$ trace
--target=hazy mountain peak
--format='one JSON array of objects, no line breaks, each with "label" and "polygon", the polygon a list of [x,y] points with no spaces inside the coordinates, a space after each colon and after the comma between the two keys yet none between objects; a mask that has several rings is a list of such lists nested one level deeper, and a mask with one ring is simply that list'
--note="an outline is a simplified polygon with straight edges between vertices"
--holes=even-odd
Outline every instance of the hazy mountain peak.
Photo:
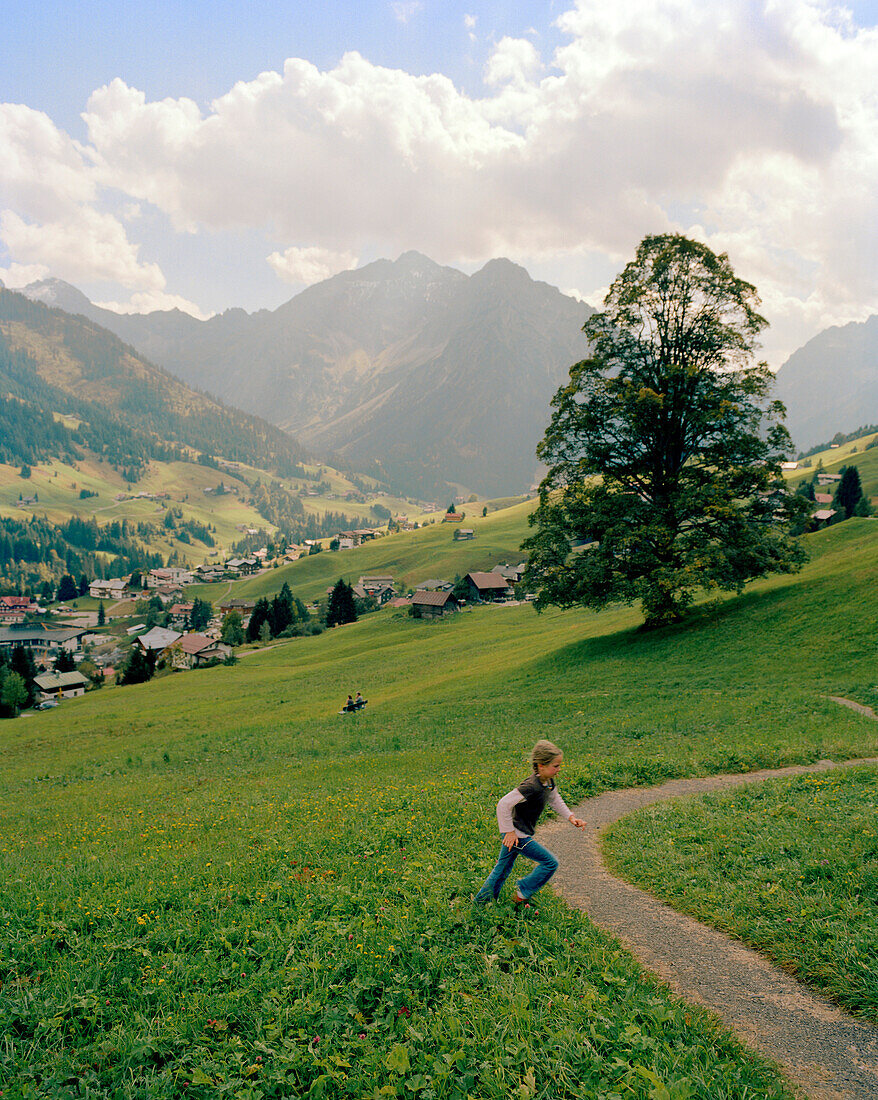
[{"label": "hazy mountain peak", "polygon": [[483,267],[472,276],[472,281],[476,283],[483,282],[489,284],[518,288],[533,285],[534,281],[525,268],[506,258],[494,258],[486,263]]},{"label": "hazy mountain peak", "polygon": [[74,286],[60,279],[50,277],[30,283],[19,292],[31,300],[41,302],[51,307],[61,309],[69,313],[88,314],[93,307],[89,299]]}]

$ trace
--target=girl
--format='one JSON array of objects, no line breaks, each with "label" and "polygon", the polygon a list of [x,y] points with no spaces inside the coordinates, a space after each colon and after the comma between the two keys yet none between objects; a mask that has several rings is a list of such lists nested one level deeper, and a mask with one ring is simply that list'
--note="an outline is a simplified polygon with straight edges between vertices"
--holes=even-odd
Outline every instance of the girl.
[{"label": "girl", "polygon": [[495,867],[475,897],[474,903],[481,905],[497,899],[502,885],[510,873],[518,855],[522,854],[536,863],[535,868],[517,883],[513,896],[514,905],[522,905],[550,879],[557,869],[558,862],[554,855],[534,840],[535,826],[547,803],[561,816],[578,828],[584,827],[584,822],[573,815],[558,793],[554,780],[563,763],[563,752],[548,740],[539,740],[533,748],[530,759],[534,773],[497,802],[497,818],[502,840],[501,852]]}]

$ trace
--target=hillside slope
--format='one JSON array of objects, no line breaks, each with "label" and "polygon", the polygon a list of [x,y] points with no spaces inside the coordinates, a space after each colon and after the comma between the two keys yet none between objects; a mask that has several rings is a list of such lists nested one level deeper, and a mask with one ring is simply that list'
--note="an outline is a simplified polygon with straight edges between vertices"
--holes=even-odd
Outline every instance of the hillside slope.
[{"label": "hillside slope", "polygon": [[797,448],[807,449],[833,437],[837,432],[850,433],[860,426],[878,423],[878,314],[863,322],[830,328],[818,334],[789,358],[777,372],[776,393],[787,408],[787,425]]},{"label": "hillside slope", "polygon": [[390,479],[404,492],[427,499],[447,494],[451,483],[490,497],[519,492],[531,485],[538,473],[534,450],[548,422],[550,398],[588,348],[580,329],[592,310],[546,284],[533,281],[523,269],[505,259],[492,261],[471,277],[410,251],[394,262],[382,260],[313,285],[273,312],[246,313],[235,309],[202,323],[177,312],[122,316],[99,311],[73,288],[53,280],[31,285],[24,292],[88,314],[185,381],[266,418],[297,435],[308,446]]}]

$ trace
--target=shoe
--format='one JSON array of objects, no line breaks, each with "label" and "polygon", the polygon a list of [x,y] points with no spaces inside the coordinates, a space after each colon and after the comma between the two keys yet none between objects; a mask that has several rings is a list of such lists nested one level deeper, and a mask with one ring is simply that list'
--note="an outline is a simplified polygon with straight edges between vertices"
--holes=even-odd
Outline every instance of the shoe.
[{"label": "shoe", "polygon": [[513,894],[513,905],[517,907],[528,904],[528,900],[520,895],[520,894],[516,889]]}]

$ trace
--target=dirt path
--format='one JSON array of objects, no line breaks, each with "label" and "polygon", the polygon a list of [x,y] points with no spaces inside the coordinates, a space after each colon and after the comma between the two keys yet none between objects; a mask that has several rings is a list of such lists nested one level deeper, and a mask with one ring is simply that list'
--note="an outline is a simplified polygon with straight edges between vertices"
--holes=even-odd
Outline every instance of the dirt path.
[{"label": "dirt path", "polygon": [[663,979],[679,997],[712,1010],[748,1044],[775,1060],[801,1094],[816,1100],[878,1100],[878,1028],[855,1019],[744,945],[679,913],[648,894],[613,876],[603,865],[599,843],[601,830],[640,807],[671,798],[723,790],[772,778],[878,762],[876,757],[839,763],[824,761],[808,766],[671,781],[654,788],[611,791],[580,804],[574,812],[586,822],[586,830],[572,830],[567,823],[555,821],[539,830],[562,864],[552,883],[567,902],[585,911],[597,925],[618,937],[643,965]]}]

